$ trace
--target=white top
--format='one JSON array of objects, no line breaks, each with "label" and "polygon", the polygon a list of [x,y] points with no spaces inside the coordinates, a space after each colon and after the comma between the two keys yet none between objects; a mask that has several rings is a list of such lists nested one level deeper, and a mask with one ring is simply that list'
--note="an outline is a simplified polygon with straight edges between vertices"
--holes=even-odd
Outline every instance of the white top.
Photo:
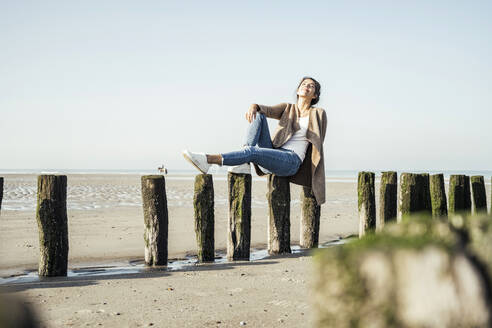
[{"label": "white top", "polygon": [[299,121],[300,129],[293,134],[290,139],[285,142],[281,147],[287,149],[294,151],[298,155],[302,163],[304,160],[306,152],[309,142],[306,137],[306,133],[308,128],[309,116],[304,117],[299,117]]}]

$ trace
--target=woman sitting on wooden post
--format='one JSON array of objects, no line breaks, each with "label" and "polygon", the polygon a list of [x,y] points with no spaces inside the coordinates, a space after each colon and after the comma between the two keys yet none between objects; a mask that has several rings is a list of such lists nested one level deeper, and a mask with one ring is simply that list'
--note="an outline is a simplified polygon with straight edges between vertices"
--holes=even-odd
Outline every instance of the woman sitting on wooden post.
[{"label": "woman sitting on wooden post", "polygon": [[[288,176],[291,182],[305,186],[312,187],[313,193],[319,206],[325,202],[325,174],[324,169],[323,146],[327,123],[326,112],[321,108],[313,107],[319,100],[321,86],[315,79],[310,77],[303,77],[297,88],[297,104],[282,103],[271,107],[262,105],[252,104],[246,114],[246,118],[251,124],[249,125],[244,146],[242,150],[213,155],[183,151],[183,156],[200,171],[206,174],[212,164],[232,166],[228,172],[243,174],[251,174],[250,161],[254,164],[256,172],[260,176],[271,173],[280,176]],[[271,140],[266,117],[279,120],[279,124]]]}]

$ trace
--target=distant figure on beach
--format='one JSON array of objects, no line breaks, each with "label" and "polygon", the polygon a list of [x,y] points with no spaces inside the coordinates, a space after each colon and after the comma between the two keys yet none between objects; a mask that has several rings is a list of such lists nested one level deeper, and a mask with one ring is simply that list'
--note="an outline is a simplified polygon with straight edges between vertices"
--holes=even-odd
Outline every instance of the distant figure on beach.
[{"label": "distant figure on beach", "polygon": [[[319,205],[325,203],[325,178],[323,144],[326,132],[327,120],[325,111],[321,108],[313,107],[319,100],[321,87],[318,81],[311,77],[303,77],[297,88],[297,104],[283,103],[273,106],[252,104],[246,114],[246,118],[250,124],[248,128],[242,150],[219,154],[208,154],[192,152],[187,150],[183,150],[183,157],[205,175],[212,164],[231,166],[227,171],[238,174],[251,174],[250,162],[254,164],[255,170],[258,175],[272,174],[289,177],[290,182],[301,185],[311,187],[316,200]],[[270,135],[266,117],[280,120],[272,140]]]},{"label": "distant figure on beach", "polygon": [[163,164],[159,167],[158,166],[158,171],[161,173],[167,174],[168,173],[167,168],[165,168]]}]

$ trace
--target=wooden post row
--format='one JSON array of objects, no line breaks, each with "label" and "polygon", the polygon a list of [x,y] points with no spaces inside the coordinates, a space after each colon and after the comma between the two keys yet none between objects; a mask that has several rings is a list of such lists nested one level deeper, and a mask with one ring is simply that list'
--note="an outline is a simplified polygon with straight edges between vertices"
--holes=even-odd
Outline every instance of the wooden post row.
[{"label": "wooden post row", "polygon": [[161,265],[163,266],[167,265],[168,257],[168,213],[165,180],[164,176],[160,175],[141,176],[141,185],[145,226],[144,233],[145,251],[144,255],[146,265],[153,266]]}]

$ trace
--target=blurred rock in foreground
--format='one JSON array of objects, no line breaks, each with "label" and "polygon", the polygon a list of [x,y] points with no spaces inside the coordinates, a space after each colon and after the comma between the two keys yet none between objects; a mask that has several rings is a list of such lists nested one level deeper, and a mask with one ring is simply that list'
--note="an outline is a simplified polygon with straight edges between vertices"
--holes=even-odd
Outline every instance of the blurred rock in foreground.
[{"label": "blurred rock in foreground", "polygon": [[32,328],[39,327],[35,314],[30,306],[29,306],[23,301],[18,297],[0,293],[0,328]]},{"label": "blurred rock in foreground", "polygon": [[490,279],[482,262],[472,252],[472,248],[467,245],[467,236],[454,225],[436,219],[411,217],[400,224],[389,225],[381,233],[372,234],[343,246],[318,251],[316,258],[314,305],[317,327],[490,327],[492,323],[491,292]]}]

